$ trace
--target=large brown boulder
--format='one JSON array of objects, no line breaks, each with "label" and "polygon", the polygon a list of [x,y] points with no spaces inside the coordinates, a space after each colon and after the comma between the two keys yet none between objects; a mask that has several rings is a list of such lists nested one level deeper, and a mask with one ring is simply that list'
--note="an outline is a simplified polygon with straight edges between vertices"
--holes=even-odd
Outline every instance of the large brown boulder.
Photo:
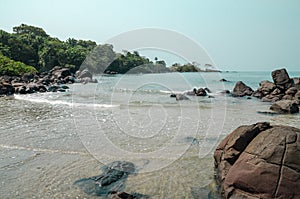
[{"label": "large brown boulder", "polygon": [[214,155],[216,172],[216,178],[220,185],[220,190],[223,198],[285,198],[300,198],[300,129],[286,126],[272,126],[268,123],[259,123],[251,125],[239,127],[226,137],[217,148]]},{"label": "large brown boulder", "polygon": [[272,77],[274,82],[276,86],[281,88],[286,89],[288,88],[292,85],[291,80],[286,70],[287,69],[281,69],[273,71],[272,72]]},{"label": "large brown boulder", "polygon": [[278,101],[273,104],[270,108],[272,110],[279,113],[291,113],[289,114],[299,113],[299,107],[296,101],[292,100],[280,100],[282,101]]},{"label": "large brown boulder", "polygon": [[238,81],[235,86],[233,90],[233,91],[232,95],[236,97],[250,96],[252,95],[254,91],[248,86],[241,81]]},{"label": "large brown boulder", "polygon": [[[260,99],[267,96],[271,96],[269,95],[276,89],[276,85],[273,83],[267,80],[265,80],[260,82],[259,87],[252,95],[255,97],[260,98]],[[271,100],[269,101],[272,101],[272,98],[274,97],[268,97],[266,98]],[[263,101],[267,101],[269,100],[265,100]]]}]

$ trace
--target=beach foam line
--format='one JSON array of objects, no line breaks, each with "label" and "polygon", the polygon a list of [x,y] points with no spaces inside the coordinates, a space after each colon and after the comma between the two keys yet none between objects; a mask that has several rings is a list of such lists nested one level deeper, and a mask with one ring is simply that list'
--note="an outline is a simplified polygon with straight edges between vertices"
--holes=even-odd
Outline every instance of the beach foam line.
[{"label": "beach foam line", "polygon": [[80,103],[70,102],[58,100],[51,100],[39,98],[33,98],[25,97],[22,95],[14,95],[15,99],[19,100],[23,100],[32,102],[37,103],[45,103],[53,105],[66,105],[72,107],[89,107],[106,108],[112,108],[119,107],[119,105],[101,104],[94,104]]},{"label": "beach foam line", "polygon": [[85,152],[71,151],[67,151],[55,149],[47,149],[39,148],[27,147],[12,145],[6,145],[0,144],[0,147],[6,149],[10,149],[23,150],[39,152],[52,153],[60,153],[64,154],[79,155],[88,155],[90,154]]}]

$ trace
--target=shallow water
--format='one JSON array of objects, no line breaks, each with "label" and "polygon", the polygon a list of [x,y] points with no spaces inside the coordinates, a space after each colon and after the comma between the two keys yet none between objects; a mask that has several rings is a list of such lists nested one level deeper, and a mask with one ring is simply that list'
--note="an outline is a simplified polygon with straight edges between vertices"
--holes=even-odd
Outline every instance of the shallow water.
[{"label": "shallow water", "polygon": [[[0,184],[0,198],[99,198],[98,196],[88,195],[73,183],[78,180],[101,174],[101,167],[105,164],[121,160],[133,162],[138,169],[138,173],[129,175],[122,190],[131,193],[135,192],[154,198],[206,198],[205,187],[213,181],[213,151],[222,138],[240,125],[262,121],[293,126],[300,128],[299,120],[300,115],[260,115],[256,111],[267,110],[271,104],[261,102],[257,99],[233,98],[218,93],[225,89],[232,90],[236,81],[242,80],[256,90],[261,80],[271,79],[269,72],[255,72],[251,73],[204,73],[166,74],[98,76],[99,84],[71,85],[69,92],[25,95],[18,95],[13,98],[0,98]],[[195,87],[207,87],[211,89],[213,98],[203,97],[190,97],[190,100],[178,102],[173,98],[169,98],[170,93],[190,90]],[[290,72],[290,76],[300,76],[300,73]],[[232,82],[218,82],[222,77]]]}]

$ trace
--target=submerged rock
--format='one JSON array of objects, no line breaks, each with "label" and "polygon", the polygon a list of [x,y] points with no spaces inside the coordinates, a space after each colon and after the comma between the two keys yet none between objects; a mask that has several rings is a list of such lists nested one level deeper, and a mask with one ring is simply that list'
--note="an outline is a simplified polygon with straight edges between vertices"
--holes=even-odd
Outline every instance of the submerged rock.
[{"label": "submerged rock", "polygon": [[229,82],[229,81],[223,78],[218,81],[222,82]]},{"label": "submerged rock", "polygon": [[97,176],[81,179],[73,183],[78,186],[86,193],[90,195],[102,196],[109,197],[121,198],[126,196],[136,198],[143,198],[137,196],[144,196],[136,193],[134,194],[128,194],[123,191],[125,187],[125,183],[128,175],[136,173],[136,168],[134,164],[130,162],[122,161],[111,162],[109,165],[102,167],[102,174]]},{"label": "submerged rock", "polygon": [[251,125],[239,127],[227,136],[219,145],[215,151],[214,156],[215,160],[216,178],[220,185],[220,189],[222,198],[300,198],[300,129],[286,126],[272,126],[268,123],[259,123]]},{"label": "submerged rock", "polygon": [[147,199],[150,197],[141,194],[135,193],[131,194],[124,192],[112,192],[109,196],[108,198],[111,199]]},{"label": "submerged rock", "polygon": [[177,101],[185,100],[189,100],[189,98],[182,94],[176,94],[175,96]]},{"label": "submerged rock", "polygon": [[198,139],[190,136],[186,137],[183,139],[183,141],[192,145],[199,145],[199,143],[200,143]]}]

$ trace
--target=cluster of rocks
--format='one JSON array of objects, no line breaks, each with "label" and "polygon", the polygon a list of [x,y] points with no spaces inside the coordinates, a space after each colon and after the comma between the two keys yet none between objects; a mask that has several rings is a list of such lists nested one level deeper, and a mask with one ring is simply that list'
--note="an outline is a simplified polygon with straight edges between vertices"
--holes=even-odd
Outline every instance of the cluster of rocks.
[{"label": "cluster of rocks", "polygon": [[74,71],[70,68],[65,68],[57,66],[48,72],[45,72],[33,74],[25,74],[21,77],[17,77],[5,76],[0,77],[0,96],[11,95],[15,93],[18,94],[29,94],[38,92],[42,93],[43,92],[64,92],[69,88],[64,84],[72,84],[76,82],[86,83],[90,82],[97,83],[97,80],[93,80],[92,75],[88,70],[78,71],[74,75]]},{"label": "cluster of rocks", "polygon": [[242,126],[236,129],[223,140],[216,149],[214,154],[216,174],[216,179],[219,185],[222,198],[300,198],[300,129],[286,126],[273,126],[268,123],[263,122],[247,126]]},{"label": "cluster of rocks", "polygon": [[183,93],[175,94],[171,94],[170,97],[173,97],[177,99],[175,100],[188,100],[190,99],[186,96],[207,96],[209,92],[210,93],[211,93],[210,89],[206,88],[195,88],[191,91],[188,91],[182,94]]},{"label": "cluster of rocks", "polygon": [[86,69],[85,69],[81,71],[77,71],[75,74],[76,79],[75,82],[78,83],[98,83],[97,79],[93,79],[93,74],[89,71]]},{"label": "cluster of rocks", "polygon": [[266,80],[260,82],[259,87],[255,92],[253,89],[241,82],[242,81],[237,82],[233,90],[232,96],[237,97],[251,96],[256,97],[260,99],[265,102],[275,102],[270,109],[277,112],[282,113],[298,113],[299,109],[298,105],[300,105],[300,78],[290,78],[288,73],[287,73],[286,69],[280,69],[272,72],[272,76],[273,82]]},{"label": "cluster of rocks", "polygon": [[287,73],[286,69],[279,69],[281,70],[276,70],[272,72],[272,74],[273,82],[267,81],[262,81],[259,86],[260,86],[253,94],[253,96],[257,97],[263,100],[264,101],[273,102],[281,100],[295,100],[299,105],[300,103],[300,78],[290,78],[288,73]]}]

